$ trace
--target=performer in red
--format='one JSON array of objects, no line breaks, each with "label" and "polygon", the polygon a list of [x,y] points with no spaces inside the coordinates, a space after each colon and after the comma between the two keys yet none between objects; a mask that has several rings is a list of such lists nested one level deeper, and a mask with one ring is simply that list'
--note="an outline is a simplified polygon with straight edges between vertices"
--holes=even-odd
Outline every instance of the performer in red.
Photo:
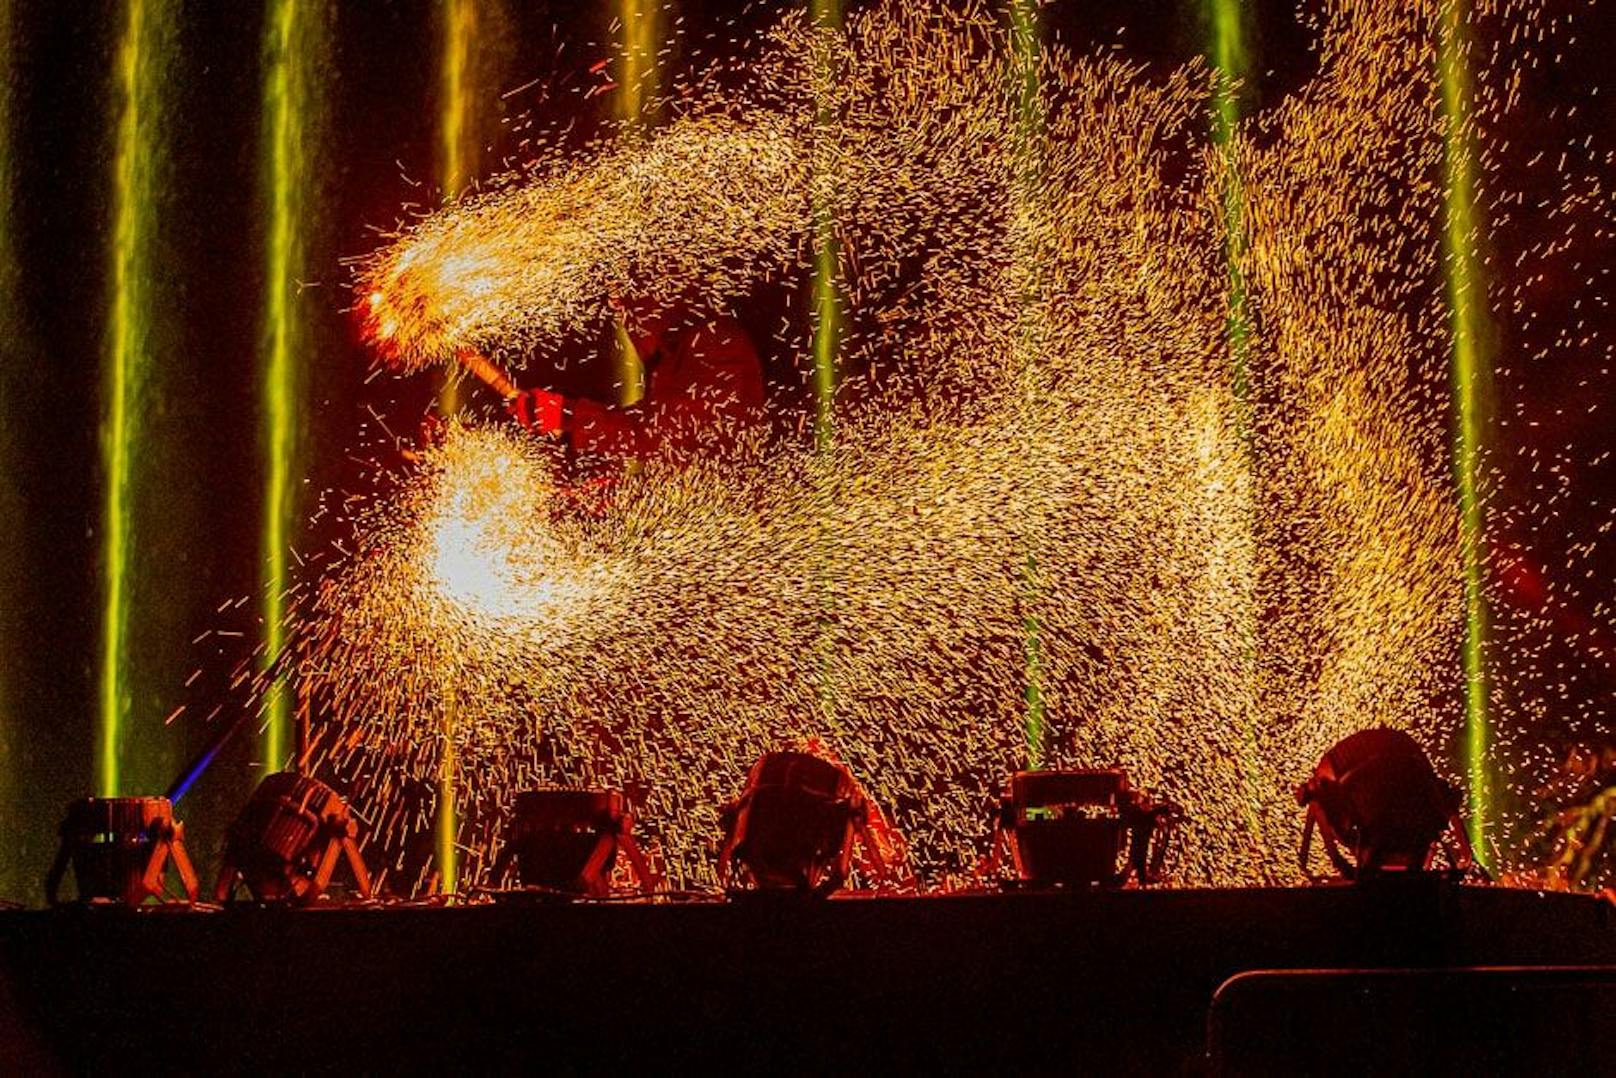
[{"label": "performer in red", "polygon": [[723,454],[732,450],[744,431],[763,419],[764,390],[761,365],[751,337],[732,316],[698,314],[682,303],[659,305],[644,300],[612,301],[648,376],[645,396],[638,404],[623,406],[536,389],[523,390],[506,402],[509,412],[523,428],[536,433],[567,436],[580,454],[598,458],[687,460],[698,454]]}]

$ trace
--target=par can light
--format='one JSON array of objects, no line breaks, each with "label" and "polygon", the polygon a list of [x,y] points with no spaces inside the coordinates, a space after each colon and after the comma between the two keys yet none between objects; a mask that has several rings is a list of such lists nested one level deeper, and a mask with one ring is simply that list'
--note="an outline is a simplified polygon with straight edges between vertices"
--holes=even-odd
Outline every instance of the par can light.
[{"label": "par can light", "polygon": [[1007,846],[1019,883],[1035,886],[1122,886],[1131,877],[1142,883],[1156,882],[1166,855],[1172,826],[1178,819],[1178,809],[1132,788],[1125,772],[1115,769],[1100,770],[1025,771],[1014,773],[998,809],[989,873],[996,876]]},{"label": "par can light", "polygon": [[1310,779],[1296,790],[1297,802],[1308,810],[1298,860],[1306,874],[1314,829],[1320,833],[1326,854],[1343,879],[1360,879],[1386,872],[1426,871],[1431,868],[1439,842],[1451,836],[1450,859],[1455,870],[1463,874],[1476,865],[1459,813],[1462,797],[1458,789],[1438,776],[1422,749],[1406,732],[1385,728],[1372,728],[1349,735],[1324,754]]},{"label": "par can light", "polygon": [[502,887],[513,865],[522,887],[563,897],[602,898],[613,894],[612,877],[619,853],[623,855],[640,891],[652,891],[657,883],[632,833],[632,815],[621,791],[549,789],[520,792],[515,800],[505,842],[492,867],[493,885]]},{"label": "par can light", "polygon": [[[70,804],[60,830],[60,847],[46,879],[46,895],[52,906],[63,904],[58,894],[68,867],[72,868],[79,904],[109,904],[137,908],[149,900],[193,902],[197,899],[198,881],[184,845],[182,824],[174,818],[171,801],[158,797],[123,797],[115,798],[87,798]],[[181,893],[170,892],[167,881],[170,865],[179,878]]]},{"label": "par can light", "polygon": [[[852,868],[855,838],[871,853],[879,850],[870,833],[874,810],[846,768],[809,752],[784,751],[767,753],[752,767],[743,794],[721,810],[725,834],[718,861],[718,877],[727,889],[802,892],[827,896],[844,885]],[[877,863],[871,871],[878,875],[884,870]]]},{"label": "par can light", "polygon": [[216,901],[229,902],[238,885],[244,885],[257,902],[307,905],[319,899],[329,887],[339,858],[345,858],[353,875],[358,897],[371,898],[370,879],[357,844],[357,826],[347,804],[333,789],[316,779],[293,772],[271,774],[261,782],[228,831],[224,860],[215,890]]}]

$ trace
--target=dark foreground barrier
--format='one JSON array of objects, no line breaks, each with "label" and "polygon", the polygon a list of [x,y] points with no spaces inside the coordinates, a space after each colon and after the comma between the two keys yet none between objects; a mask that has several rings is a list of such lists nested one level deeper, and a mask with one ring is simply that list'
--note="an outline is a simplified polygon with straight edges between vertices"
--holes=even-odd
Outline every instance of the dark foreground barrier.
[{"label": "dark foreground barrier", "polygon": [[1503,967],[1424,970],[1271,970],[1242,973],[1227,981],[1215,995],[1209,1022],[1208,1054],[1213,1075],[1544,1074],[1601,1074],[1616,1066],[1616,966],[1596,967]]},{"label": "dark foreground barrier", "polygon": [[[853,1069],[1182,1073],[1203,1068],[1210,1002],[1219,985],[1244,970],[1616,964],[1616,906],[1589,898],[1411,880],[1300,889],[1149,890],[886,899],[781,900],[767,894],[729,903],[496,905],[455,908],[267,910],[171,913],[71,909],[0,914],[0,1030],[13,1071],[222,1073],[584,1072],[710,1068],[795,1072]],[[1230,987],[1220,1001],[1223,1056],[1261,1039],[1251,1022],[1291,1025],[1284,1003]],[[1317,1037],[1316,1058],[1328,1063],[1341,1034]]]}]

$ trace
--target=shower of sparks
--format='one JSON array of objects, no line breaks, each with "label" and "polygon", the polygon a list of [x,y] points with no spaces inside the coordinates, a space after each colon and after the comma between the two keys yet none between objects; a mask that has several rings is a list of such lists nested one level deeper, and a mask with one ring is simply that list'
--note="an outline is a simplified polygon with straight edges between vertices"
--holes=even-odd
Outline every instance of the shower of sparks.
[{"label": "shower of sparks", "polygon": [[1458,492],[1464,588],[1465,627],[1462,652],[1465,689],[1465,757],[1469,794],[1469,839],[1481,858],[1490,859],[1489,829],[1492,795],[1487,681],[1486,522],[1482,491],[1482,475],[1491,393],[1490,321],[1485,272],[1477,249],[1482,225],[1477,205],[1476,147],[1473,129],[1467,35],[1469,0],[1442,0],[1438,18],[1438,58],[1444,128],[1443,169],[1445,193],[1444,256],[1452,345],[1452,378],[1456,417],[1454,424],[1454,470]]},{"label": "shower of sparks", "polygon": [[[376,822],[375,843],[407,884],[446,753],[461,773],[463,883],[485,878],[496,824],[515,790],[540,783],[608,785],[629,792],[640,832],[678,887],[710,886],[717,811],[760,752],[817,736],[889,811],[927,885],[970,880],[1004,776],[1027,761],[1028,585],[1037,609],[1040,762],[1049,767],[1115,765],[1186,808],[1189,822],[1171,871],[1183,883],[1292,879],[1296,784],[1345,733],[1378,723],[1411,730],[1439,759],[1456,726],[1466,608],[1465,546],[1446,447],[1447,307],[1441,288],[1445,111],[1433,56],[1439,7],[1431,2],[1333,7],[1317,28],[1317,75],[1219,143],[1203,122],[1228,87],[1202,64],[1151,74],[1107,51],[1080,57],[1051,44],[1040,59],[1039,191],[1030,198],[1014,25],[986,11],[907,2],[850,13],[836,39],[836,138],[822,138],[821,29],[807,13],[785,19],[746,64],[748,91],[689,89],[673,121],[650,136],[550,154],[522,174],[414,224],[363,269],[372,341],[397,370],[422,370],[469,345],[515,367],[603,324],[609,294],[700,295],[721,309],[764,281],[790,282],[818,268],[822,217],[836,222],[842,370],[876,370],[838,410],[835,439],[755,445],[678,471],[652,461],[598,508],[565,489],[544,444],[462,424],[412,472],[382,478],[294,622],[304,685],[322,707],[321,756]],[[1240,177],[1240,278],[1251,386],[1230,377],[1229,176]],[[816,350],[785,331],[774,346],[813,370]]]},{"label": "shower of sparks", "polygon": [[[800,235],[792,227],[802,215],[799,148],[786,117],[762,117],[747,125],[709,114],[682,121],[643,146],[615,146],[583,162],[559,161],[537,166],[529,184],[484,193],[422,221],[407,243],[388,248],[366,275],[369,336],[397,368],[406,372],[450,360],[456,346],[470,344],[497,361],[519,366],[531,350],[544,354],[569,334],[594,332],[612,314],[606,297],[640,292],[653,299],[674,302],[684,282],[693,282],[718,299],[739,295],[751,280],[746,266],[790,261]],[[687,242],[671,247],[667,230],[688,227]],[[636,285],[635,275],[653,272],[657,275]]]},{"label": "shower of sparks", "polygon": [[[295,506],[292,477],[297,473],[298,364],[308,351],[307,316],[298,294],[307,263],[304,238],[312,224],[314,192],[318,181],[315,166],[316,87],[325,50],[325,29],[320,5],[288,0],[276,0],[266,12],[264,47],[263,126],[263,173],[267,202],[266,281],[260,394],[265,475],[262,541],[265,642],[262,661],[266,667],[277,662],[284,646],[285,598],[289,584],[288,561]],[[267,773],[280,770],[286,763],[293,701],[283,678],[276,682],[266,703],[260,758]]]},{"label": "shower of sparks", "polygon": [[105,489],[102,568],[104,596],[95,787],[101,797],[120,793],[120,759],[131,691],[127,645],[130,615],[132,490],[141,395],[151,364],[153,317],[151,291],[158,268],[154,262],[160,144],[161,102],[173,12],[166,0],[128,0],[122,38],[114,55],[114,92],[115,114],[108,354],[106,395],[107,409],[101,433]]}]

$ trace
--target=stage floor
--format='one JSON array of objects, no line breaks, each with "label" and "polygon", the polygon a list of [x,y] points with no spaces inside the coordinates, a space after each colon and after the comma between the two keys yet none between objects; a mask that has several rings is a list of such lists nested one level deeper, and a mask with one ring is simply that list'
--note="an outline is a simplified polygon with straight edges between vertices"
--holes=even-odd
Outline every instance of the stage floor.
[{"label": "stage floor", "polygon": [[1212,994],[1235,973],[1258,970],[1616,965],[1616,905],[1588,897],[1414,880],[1367,886],[970,895],[906,899],[770,900],[652,904],[620,903],[174,913],[68,909],[0,913],[0,1031],[13,1062],[34,1073],[161,1069],[173,1072],[412,1072],[431,1069],[559,1072],[702,1067],[749,1070],[904,1069],[1180,1073],[1201,1068]]}]

